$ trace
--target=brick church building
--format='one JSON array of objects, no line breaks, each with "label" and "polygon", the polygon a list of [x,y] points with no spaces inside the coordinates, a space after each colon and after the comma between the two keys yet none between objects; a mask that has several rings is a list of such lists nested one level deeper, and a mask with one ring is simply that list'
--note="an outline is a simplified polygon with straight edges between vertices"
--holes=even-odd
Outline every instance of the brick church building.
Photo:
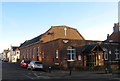
[{"label": "brick church building", "polygon": [[[68,67],[68,62],[73,68],[88,67],[92,67],[92,68],[100,66],[103,67],[105,67],[111,63],[111,64],[113,68],[117,66],[118,68],[118,62],[120,59],[120,41],[111,41],[113,42],[108,41],[108,39],[104,41],[101,41],[85,40],[84,37],[77,31],[78,30],[71,27],[65,26],[51,26],[51,28],[49,30],[42,34],[30,40],[25,41],[25,42],[20,45],[20,57],[21,61],[23,59],[40,61],[43,63],[44,67],[48,67],[50,66],[54,68],[58,67],[67,69]],[[109,36],[109,40],[111,36]],[[117,28],[116,26],[115,30]],[[118,36],[119,38],[119,35]]]}]

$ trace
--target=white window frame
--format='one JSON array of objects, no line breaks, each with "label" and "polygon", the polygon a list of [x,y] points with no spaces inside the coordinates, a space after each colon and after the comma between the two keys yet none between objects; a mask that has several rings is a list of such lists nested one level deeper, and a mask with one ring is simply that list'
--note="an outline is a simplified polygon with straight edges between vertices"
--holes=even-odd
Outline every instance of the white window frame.
[{"label": "white window frame", "polygon": [[26,52],[24,55],[24,58],[26,58]]},{"label": "white window frame", "polygon": [[82,56],[80,55],[78,55],[78,60],[82,61],[80,60],[82,60]]},{"label": "white window frame", "polygon": [[[76,49],[69,46],[67,49],[68,61],[75,61],[76,60]],[[70,57],[69,56],[70,55]],[[69,52],[68,52],[69,51]],[[70,58],[70,59],[69,59]]]},{"label": "white window frame", "polygon": [[54,57],[58,58],[59,57],[58,54],[58,50],[56,50],[56,56]]},{"label": "white window frame", "polygon": [[35,48],[33,48],[33,58],[35,58]]},{"label": "white window frame", "polygon": [[98,54],[98,58],[100,61],[101,57],[100,54]]},{"label": "white window frame", "polygon": [[43,51],[42,54],[42,58],[45,58],[45,55]]},{"label": "white window frame", "polygon": [[25,58],[24,53],[22,55],[23,58]]},{"label": "white window frame", "polygon": [[27,60],[29,57],[28,53],[29,55],[28,51],[28,49],[26,55],[27,53]]},{"label": "white window frame", "polygon": [[29,54],[30,52],[30,59],[31,57],[31,53],[32,55],[31,51],[32,52],[30,48]]},{"label": "white window frame", "polygon": [[108,50],[106,49],[104,49],[105,53],[104,51],[104,59],[107,60],[108,60]]}]

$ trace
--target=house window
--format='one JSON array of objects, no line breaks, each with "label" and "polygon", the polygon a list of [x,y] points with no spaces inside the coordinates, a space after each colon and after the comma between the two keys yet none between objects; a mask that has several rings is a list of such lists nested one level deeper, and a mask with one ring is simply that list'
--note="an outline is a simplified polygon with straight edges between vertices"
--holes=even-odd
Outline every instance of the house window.
[{"label": "house window", "polygon": [[102,56],[98,55],[99,60],[102,58],[100,57]]},{"label": "house window", "polygon": [[81,60],[81,55],[78,55],[78,60]]},{"label": "house window", "polygon": [[116,58],[115,57],[116,60],[120,59],[120,53],[118,49],[116,49],[115,52],[115,56]]},{"label": "house window", "polygon": [[34,50],[35,49],[31,48],[31,58],[34,58]]},{"label": "house window", "polygon": [[24,58],[26,58],[26,54],[24,54]]},{"label": "house window", "polygon": [[33,58],[35,58],[35,48],[33,48]]},{"label": "house window", "polygon": [[108,60],[108,50],[106,49],[104,49],[105,53],[104,51],[104,59],[107,60]]},{"label": "house window", "polygon": [[30,59],[31,57],[31,48],[29,54],[30,52]]},{"label": "house window", "polygon": [[18,50],[16,53],[17,54],[19,54]]},{"label": "house window", "polygon": [[67,49],[68,53],[67,51],[68,59],[68,61],[72,61],[76,60],[76,50],[72,47],[68,47]]},{"label": "house window", "polygon": [[29,58],[29,54],[27,49],[27,58]]},{"label": "house window", "polygon": [[37,49],[37,56],[39,56],[39,46]]},{"label": "house window", "polygon": [[42,52],[42,58],[45,58],[44,52]]},{"label": "house window", "polygon": [[24,58],[24,54],[22,54],[23,59]]},{"label": "house window", "polygon": [[58,50],[56,50],[56,58],[58,58]]}]

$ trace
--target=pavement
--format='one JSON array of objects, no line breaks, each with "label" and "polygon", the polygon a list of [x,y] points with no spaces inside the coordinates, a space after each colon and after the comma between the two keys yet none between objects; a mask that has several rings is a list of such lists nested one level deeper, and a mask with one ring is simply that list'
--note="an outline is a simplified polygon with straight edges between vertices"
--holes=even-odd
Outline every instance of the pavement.
[{"label": "pavement", "polygon": [[74,80],[79,81],[120,81],[120,70],[116,71],[114,71],[111,73],[106,74],[105,71],[73,71],[72,69],[71,74],[70,76],[70,72],[68,69],[67,71],[63,70],[51,70],[51,72],[47,71],[48,72],[40,71],[34,71],[28,70],[24,68],[21,68],[18,64],[14,63],[4,63],[3,70],[4,68],[3,75],[4,73],[3,81],[6,81],[8,78],[9,80],[7,81],[11,80],[13,80],[13,78],[19,80],[17,79],[21,80],[25,80],[28,79],[28,81],[30,80],[30,81],[34,80],[32,81],[39,81],[39,80],[41,81],[42,79],[47,80],[53,80],[51,79],[61,80],[62,78],[62,81],[71,80],[76,81]]},{"label": "pavement", "polygon": [[70,76],[70,71],[56,70],[52,70],[51,72],[47,72],[39,74],[36,75],[39,76],[47,76],[48,78],[46,79],[51,79],[49,78],[56,79],[109,79],[114,80],[112,79],[116,80],[120,80],[120,71],[115,71],[112,73],[110,73],[106,74],[105,71],[71,71],[71,75]]},{"label": "pavement", "polygon": [[104,70],[96,71],[74,71],[72,70],[70,75],[70,71],[68,69],[67,71],[63,70],[51,70],[51,72],[47,71],[49,72],[41,72],[35,76],[39,78],[45,76],[46,79],[97,79],[95,80],[102,79],[100,80],[105,79],[103,80],[107,79],[112,80],[118,81],[116,80],[120,81],[120,70],[112,71],[112,73],[108,73],[106,74]]}]

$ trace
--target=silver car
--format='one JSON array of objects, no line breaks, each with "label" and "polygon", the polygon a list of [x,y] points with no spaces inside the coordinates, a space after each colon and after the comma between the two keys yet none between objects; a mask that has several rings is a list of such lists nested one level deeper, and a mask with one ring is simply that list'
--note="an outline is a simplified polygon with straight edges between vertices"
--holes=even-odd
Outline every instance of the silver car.
[{"label": "silver car", "polygon": [[27,69],[32,69],[30,70],[39,69],[43,69],[43,67],[42,62],[38,61],[31,61],[28,65]]}]

